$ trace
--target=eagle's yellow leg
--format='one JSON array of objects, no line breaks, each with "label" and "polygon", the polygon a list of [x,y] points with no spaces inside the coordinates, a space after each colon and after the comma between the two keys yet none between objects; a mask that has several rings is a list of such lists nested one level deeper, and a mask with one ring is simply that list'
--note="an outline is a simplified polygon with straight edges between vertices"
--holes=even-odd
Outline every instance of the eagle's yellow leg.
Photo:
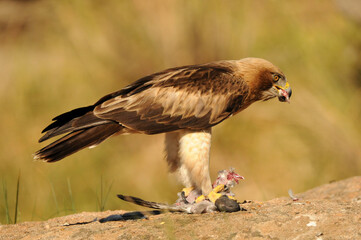
[{"label": "eagle's yellow leg", "polygon": [[[200,202],[206,199],[206,198],[210,200],[211,202],[215,203],[216,200],[224,194],[218,193],[223,191],[225,187],[223,184],[221,184],[217,186],[206,196],[202,195],[200,196],[196,199],[196,203]],[[228,196],[227,197],[231,199],[236,200],[234,197]]]},{"label": "eagle's yellow leg", "polygon": [[[215,203],[217,199],[221,197],[223,194],[219,193],[222,192],[225,188],[226,187],[222,184],[221,184],[217,186],[206,196],[202,195],[198,197],[195,201],[197,203],[202,201],[206,199],[208,199],[212,202]],[[237,201],[235,197],[227,195],[228,198],[233,200]]]},{"label": "eagle's yellow leg", "polygon": [[198,203],[205,200],[207,198],[203,195],[199,196],[195,201],[197,203]]},{"label": "eagle's yellow leg", "polygon": [[187,187],[189,188],[184,188],[183,187],[182,192],[184,192],[185,197],[189,196],[190,192],[194,190],[194,187]]},{"label": "eagle's yellow leg", "polygon": [[233,200],[237,201],[237,199],[235,197],[227,195],[228,198]]},{"label": "eagle's yellow leg", "polygon": [[214,203],[215,203],[215,202],[218,198],[222,196],[222,194],[218,193],[224,190],[224,186],[225,185],[221,184],[217,186],[207,195],[209,196],[207,196],[210,201]]}]

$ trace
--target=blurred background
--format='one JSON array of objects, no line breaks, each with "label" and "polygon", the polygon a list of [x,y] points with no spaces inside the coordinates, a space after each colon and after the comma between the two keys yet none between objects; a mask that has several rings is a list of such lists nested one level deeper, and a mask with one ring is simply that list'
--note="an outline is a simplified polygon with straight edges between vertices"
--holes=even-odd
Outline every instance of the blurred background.
[{"label": "blurred background", "polygon": [[95,149],[82,151],[63,160],[52,164],[34,161],[31,154],[50,142],[39,144],[40,132],[56,115],[75,108],[92,104],[104,95],[120,89],[138,78],[170,67],[207,62],[224,59],[238,59],[246,57],[258,57],[265,58],[281,68],[286,75],[293,89],[291,104],[280,103],[276,100],[254,104],[248,109],[213,129],[211,157],[211,177],[215,178],[219,170],[233,167],[246,178],[233,190],[239,200],[248,199],[262,201],[286,195],[289,188],[298,193],[319,185],[361,174],[361,56],[360,7],[356,1],[219,1],[161,1],[116,1],[28,0],[28,1],[0,1],[0,190],[0,223],[12,223],[17,209],[17,222],[42,220],[75,212],[138,208],[117,199],[116,193],[128,194],[153,201],[173,203],[182,186],[168,173],[163,154],[163,135],[150,136],[140,135],[121,136],[109,139]]}]

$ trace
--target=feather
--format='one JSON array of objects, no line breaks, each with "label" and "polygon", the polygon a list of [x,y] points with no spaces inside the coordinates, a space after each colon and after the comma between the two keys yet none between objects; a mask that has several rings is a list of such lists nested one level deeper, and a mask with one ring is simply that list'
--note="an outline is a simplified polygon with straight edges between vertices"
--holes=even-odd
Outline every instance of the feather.
[{"label": "feather", "polygon": [[121,125],[114,123],[110,123],[112,124],[107,124],[84,129],[82,130],[72,132],[36,152],[33,159],[41,159],[47,162],[53,162],[57,161],[82,149],[88,147],[94,147],[109,137],[118,132],[122,130],[123,127]]}]

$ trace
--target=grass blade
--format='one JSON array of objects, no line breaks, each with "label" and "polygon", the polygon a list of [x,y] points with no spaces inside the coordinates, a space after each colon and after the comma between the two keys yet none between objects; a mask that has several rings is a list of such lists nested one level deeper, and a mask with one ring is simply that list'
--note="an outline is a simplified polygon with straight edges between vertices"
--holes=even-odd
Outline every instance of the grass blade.
[{"label": "grass blade", "polygon": [[114,181],[112,181],[105,196],[103,208],[103,211],[105,209],[105,205],[106,203],[111,189]]},{"label": "grass blade", "polygon": [[100,178],[100,198],[98,195],[98,188],[96,191],[97,208],[97,211],[103,211],[102,206],[103,205],[102,200],[103,202],[102,197],[103,199],[102,194],[103,190],[102,189],[102,184],[103,186],[102,181],[103,183],[102,179],[102,175]]},{"label": "grass blade", "polygon": [[69,178],[67,179],[68,189],[68,190],[70,198],[72,210],[74,212],[76,212],[74,204],[74,200],[73,198],[71,186]]},{"label": "grass blade", "polygon": [[3,180],[3,189],[4,197],[5,209],[6,223],[8,224],[12,223],[11,222],[9,211],[8,203],[7,192],[7,188],[5,180]]},{"label": "grass blade", "polygon": [[18,177],[17,182],[16,197],[15,207],[14,220],[14,224],[18,223],[17,222],[18,211],[19,197],[20,180],[20,171]]},{"label": "grass blade", "polygon": [[103,178],[101,175],[100,190],[100,211],[103,211],[104,209],[103,193]]},{"label": "grass blade", "polygon": [[101,175],[100,182],[100,197],[98,197],[98,193],[96,199],[97,199],[98,207],[99,211],[103,211],[105,210],[105,206],[111,189],[113,184],[113,180],[109,187],[106,193],[104,195],[104,187],[103,178]]},{"label": "grass blade", "polygon": [[59,212],[59,207],[55,191],[52,181],[51,183],[50,181],[52,194],[55,204],[56,208],[56,216],[58,216],[60,211]]}]

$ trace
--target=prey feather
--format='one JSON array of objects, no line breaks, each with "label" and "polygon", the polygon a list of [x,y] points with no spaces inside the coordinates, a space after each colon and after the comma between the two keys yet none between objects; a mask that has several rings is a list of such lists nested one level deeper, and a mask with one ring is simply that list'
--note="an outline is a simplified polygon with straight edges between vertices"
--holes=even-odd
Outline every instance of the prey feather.
[{"label": "prey feather", "polygon": [[[186,191],[179,192],[177,201],[173,204],[160,203],[156,202],[148,201],[132,196],[127,196],[120,194],[116,195],[124,201],[130,202],[137,205],[145,207],[164,211],[175,212],[182,212],[191,214],[195,214],[208,213],[218,211],[224,211],[224,204],[228,210],[230,206],[226,205],[232,205],[237,204],[238,208],[233,206],[232,210],[237,211],[241,210],[238,202],[234,198],[234,194],[229,190],[239,183],[239,179],[240,180],[245,178],[234,172],[234,168],[230,168],[229,170],[223,170],[218,172],[218,176],[216,180],[213,184],[213,190],[208,196],[204,196],[200,194],[198,190],[192,190],[186,194]],[[209,196],[213,195],[217,195],[217,199],[213,199]],[[204,197],[204,201],[197,201],[203,197]],[[219,200],[223,200],[223,203],[218,203]],[[231,204],[227,203],[230,199],[232,202]],[[227,202],[224,202],[225,198]]]}]

